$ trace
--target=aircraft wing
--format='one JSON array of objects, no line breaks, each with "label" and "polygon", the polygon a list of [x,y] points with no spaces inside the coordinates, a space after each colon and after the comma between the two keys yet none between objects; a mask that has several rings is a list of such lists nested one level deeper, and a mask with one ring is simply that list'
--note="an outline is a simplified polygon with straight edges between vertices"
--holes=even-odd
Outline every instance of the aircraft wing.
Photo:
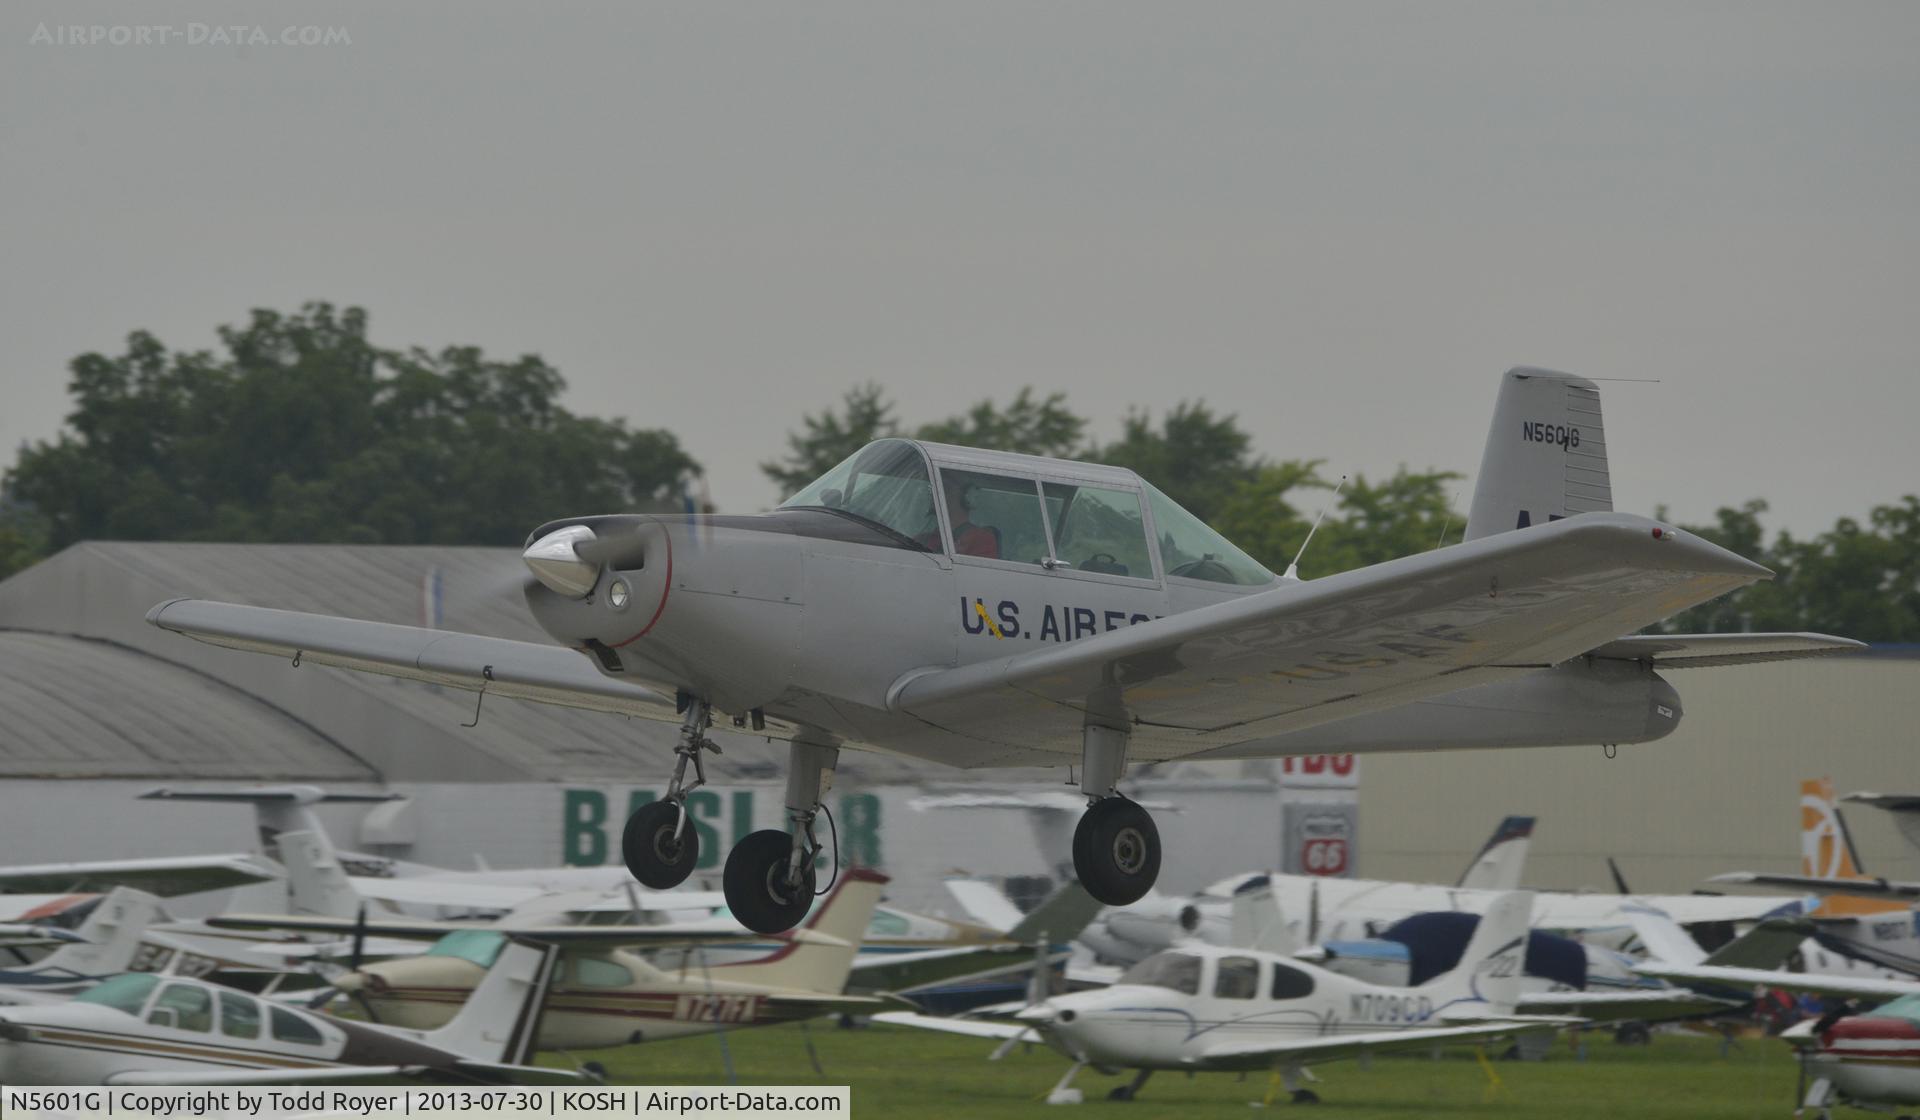
[{"label": "aircraft wing", "polygon": [[1740,1006],[1740,1002],[1675,988],[1651,988],[1644,991],[1597,992],[1591,991],[1548,992],[1522,995],[1517,1002],[1517,1009],[1527,1015],[1578,1016],[1590,1022],[1643,1021],[1701,1016]]},{"label": "aircraft wing", "polygon": [[354,890],[362,897],[395,903],[463,907],[481,910],[510,910],[550,893],[536,887],[488,884],[471,882],[445,883],[426,877],[390,878],[357,876],[349,878]]},{"label": "aircraft wing", "polygon": [[1034,1029],[1016,1024],[999,1023],[976,1020],[947,1018],[907,1012],[886,1012],[872,1016],[871,1021],[981,1038],[1039,1043],[1043,1041]]},{"label": "aircraft wing", "polygon": [[849,986],[863,990],[908,993],[920,988],[961,979],[1028,970],[1033,966],[1034,957],[1032,949],[1016,944],[949,947],[886,955],[871,959],[857,957],[850,972]]},{"label": "aircraft wing", "polygon": [[104,892],[124,884],[164,898],[241,886],[283,878],[282,872],[248,855],[216,855],[95,861],[0,867],[0,892]]},{"label": "aircraft wing", "polygon": [[1735,988],[1759,986],[1845,998],[1888,1000],[1908,995],[1920,994],[1920,981],[1904,981],[1863,977],[1844,977],[1760,969],[1704,965],[1681,966],[1657,963],[1644,963],[1634,968],[1639,973],[1679,983],[1726,986]]},{"label": "aircraft wing", "polygon": [[1424,1049],[1437,1045],[1478,1042],[1512,1035],[1520,1031],[1569,1025],[1565,1020],[1554,1019],[1541,1022],[1506,1020],[1462,1026],[1377,1031],[1280,1041],[1223,1040],[1205,1049],[1187,1062],[1196,1067],[1222,1069],[1253,1069],[1295,1063],[1304,1064],[1403,1049]]},{"label": "aircraft wing", "polygon": [[1554,894],[1542,893],[1534,915],[1534,928],[1554,931],[1583,932],[1631,927],[1631,914],[1638,909],[1651,909],[1684,926],[1707,922],[1759,921],[1797,904],[1771,897],[1709,894],[1667,895]]},{"label": "aircraft wing", "polygon": [[1920,901],[1920,883],[1891,881],[1884,878],[1862,879],[1843,879],[1772,873],[1733,872],[1714,876],[1710,881],[1798,893],[1836,894],[1915,901]]},{"label": "aircraft wing", "polygon": [[[740,941],[764,940],[764,936],[731,922],[723,929],[704,923],[683,923],[641,926],[584,925],[572,926],[513,926],[484,923],[458,923],[370,917],[363,925],[368,936],[432,942],[454,931],[483,930],[531,941],[577,947],[674,947]],[[204,920],[213,928],[249,930],[285,930],[351,937],[362,926],[357,919],[313,916],[262,915],[220,915]],[[807,930],[798,930],[786,935],[795,939],[840,943],[839,939]]]},{"label": "aircraft wing", "polygon": [[74,931],[49,925],[29,923],[0,923],[0,948],[29,948],[60,944],[83,943],[87,940]]},{"label": "aircraft wing", "polygon": [[1798,659],[1855,651],[1866,648],[1863,642],[1814,633],[1742,633],[1734,634],[1668,635],[1635,635],[1608,642],[1589,652],[1595,658],[1643,661],[1661,669],[1725,666]]},{"label": "aircraft wing", "polygon": [[555,705],[654,718],[672,718],[673,698],[601,675],[582,654],[565,647],[392,624],[194,599],[175,599],[158,604],[146,615],[149,624],[212,644],[324,665],[478,691]]},{"label": "aircraft wing", "polygon": [[1064,643],[1034,644],[1023,632],[1006,638],[1007,654],[954,668],[913,670],[889,687],[886,705],[941,727],[1015,745],[1048,739],[1078,742],[1088,717],[1131,727],[1138,758],[1176,758],[1230,745],[1241,747],[1313,725],[1538,671],[1588,652],[1697,603],[1771,575],[1766,569],[1691,535],[1631,514],[1589,513],[1302,583],[1297,583]]},{"label": "aircraft wing", "polygon": [[1060,944],[1071,941],[1079,936],[1103,908],[1078,881],[1071,881],[1057,889],[1007,931],[1008,940],[1031,944],[1044,937],[1051,944]]},{"label": "aircraft wing", "polygon": [[127,1070],[108,1075],[103,1083],[115,1086],[224,1086],[361,1083],[366,1084],[388,1084],[424,1072],[428,1067],[385,1065],[381,1066],[343,1066],[213,1070]]}]

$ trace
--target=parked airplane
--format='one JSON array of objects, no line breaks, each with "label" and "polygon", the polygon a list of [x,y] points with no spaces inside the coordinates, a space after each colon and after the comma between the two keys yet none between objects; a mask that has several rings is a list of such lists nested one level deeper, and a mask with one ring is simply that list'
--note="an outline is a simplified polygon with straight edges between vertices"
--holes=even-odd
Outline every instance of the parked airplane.
[{"label": "parked airplane", "polygon": [[1920,973],[1920,911],[1913,902],[1920,899],[1920,883],[1904,883],[1865,875],[1844,817],[1835,803],[1830,780],[1823,778],[1800,783],[1801,874],[1738,872],[1714,876],[1712,881],[1804,893],[1813,892],[1824,896],[1808,913],[1815,921],[1815,940],[1833,952],[1912,975]]},{"label": "parked airplane", "polygon": [[[630,930],[590,926],[536,930],[450,929],[444,924],[367,920],[369,933],[406,936],[442,934],[425,955],[369,964],[332,980],[335,988],[352,996],[375,1022],[423,1030],[441,1027],[460,1008],[513,937],[553,943],[560,949],[534,1045],[543,1050],[577,1050],[613,1047],[735,1028],[772,1025],[829,1014],[874,1011],[889,1005],[883,998],[844,995],[850,968],[886,876],[854,868],[846,872],[805,928],[787,934],[782,949],[758,960],[708,965],[689,953],[677,969],[661,969],[627,948],[641,943]],[[213,919],[216,924],[239,928],[339,929],[330,920],[232,916]],[[647,927],[661,943],[674,936],[670,927]]]},{"label": "parked airplane", "polygon": [[1299,1082],[1306,1065],[1370,1053],[1477,1041],[1575,1024],[1580,1020],[1515,1015],[1532,896],[1512,891],[1491,907],[1455,969],[1419,987],[1379,987],[1271,952],[1192,945],[1162,952],[1131,968],[1111,988],[1051,997],[1016,1014],[1017,1025],[943,1019],[907,1013],[882,1013],[874,1021],[1006,1040],[1045,1041],[1074,1062],[1048,1098],[1056,1104],[1080,1100],[1070,1083],[1083,1067],[1136,1069],[1133,1082],[1112,1092],[1115,1099],[1132,1099],[1156,1070],[1279,1070],[1297,1102],[1318,1099]]},{"label": "parked airplane", "polygon": [[1130,761],[1251,758],[1307,753],[1646,742],[1669,734],[1680,716],[1679,694],[1654,670],[1814,656],[1859,645],[1819,635],[1641,636],[1640,629],[1772,573],[1711,543],[1644,517],[1613,513],[1598,390],[1591,382],[1535,369],[1504,374],[1463,543],[1312,581],[1276,576],[1129,469],[895,439],[871,443],[768,514],[745,516],[616,515],[559,519],[535,530],[526,549],[528,606],[540,626],[568,648],[194,599],[158,603],[147,616],[159,628],[237,649],[574,707],[680,721],[680,737],[667,794],[629,819],[622,852],[637,880],[658,890],[683,882],[697,862],[698,832],[687,828],[686,794],[702,785],[713,715],[790,742],[786,831],[762,830],[738,842],[722,881],[733,916],[765,933],[790,927],[807,913],[819,847],[813,821],[842,747],[880,749],[959,766],[1078,766],[1079,791],[1090,800],[1073,843],[1077,877],[1097,900],[1118,906],[1141,898],[1158,877],[1161,844],[1150,814],[1115,790]]},{"label": "parked airplane", "polygon": [[0,1008],[0,1082],[11,1085],[254,1085],[416,1080],[436,1082],[542,1084],[583,1082],[585,1075],[527,1065],[532,1049],[532,1025],[538,1018],[556,953],[551,948],[512,942],[499,952],[489,973],[460,1011],[435,1031],[409,1031],[350,1021],[262,1001],[252,995],[199,980],[131,972],[97,985],[73,999],[55,1005]]},{"label": "parked airplane", "polygon": [[158,898],[145,892],[121,886],[102,897],[79,928],[52,942],[53,949],[30,963],[0,969],[0,1006],[42,1002],[71,995],[130,969],[141,949],[142,939],[150,924],[161,914]]}]

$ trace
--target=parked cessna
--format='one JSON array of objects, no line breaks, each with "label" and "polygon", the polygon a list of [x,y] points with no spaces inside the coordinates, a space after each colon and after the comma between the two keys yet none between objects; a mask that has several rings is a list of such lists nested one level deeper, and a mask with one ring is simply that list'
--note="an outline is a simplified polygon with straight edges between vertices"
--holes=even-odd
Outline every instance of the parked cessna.
[{"label": "parked cessna", "polygon": [[1318,1099],[1298,1080],[1309,1064],[1378,1052],[1477,1041],[1574,1024],[1581,1020],[1515,1015],[1532,896],[1512,891],[1488,910],[1455,969],[1418,987],[1383,987],[1346,977],[1295,959],[1258,950],[1189,945],[1158,954],[1131,968],[1109,989],[1050,997],[1017,1013],[1017,1026],[888,1012],[874,1017],[880,1022],[1014,1041],[1046,1041],[1074,1063],[1049,1096],[1051,1103],[1078,1102],[1070,1083],[1082,1067],[1138,1070],[1132,1083],[1114,1091],[1115,1099],[1132,1099],[1156,1070],[1280,1070],[1298,1102]]},{"label": "parked cessna", "polygon": [[[829,1014],[870,1012],[888,1006],[883,998],[843,995],[853,960],[887,877],[869,870],[847,870],[805,928],[785,934],[783,948],[758,960],[712,964],[689,952],[673,970],[660,968],[622,946],[646,944],[614,927],[585,926],[546,930],[450,929],[444,924],[368,920],[368,932],[405,936],[443,934],[427,954],[366,965],[333,979],[334,988],[351,996],[374,1022],[422,1030],[443,1027],[486,979],[510,937],[554,943],[561,949],[533,1045],[542,1050],[578,1050],[621,1046],[728,1029],[777,1024]],[[267,927],[338,931],[338,923],[321,919],[228,916],[212,922],[234,928]],[[675,926],[650,927],[657,942],[673,938]]]},{"label": "parked cessna", "polygon": [[1463,543],[1308,582],[1269,571],[1129,469],[890,438],[868,445],[768,514],[749,516],[610,515],[559,519],[535,530],[525,551],[530,612],[566,648],[210,601],[168,600],[148,612],[153,625],[231,648],[569,706],[680,721],[678,755],[665,797],[635,812],[622,839],[626,864],[643,885],[662,890],[685,880],[696,864],[698,835],[687,827],[686,794],[705,783],[706,732],[716,713],[790,743],[786,831],[762,830],[740,840],[728,857],[722,882],[732,914],[757,931],[790,929],[812,902],[817,810],[842,747],[885,750],[959,766],[1074,766],[1088,805],[1073,842],[1077,877],[1097,900],[1118,906],[1142,897],[1158,876],[1161,843],[1150,814],[1115,790],[1129,762],[1360,751],[1646,742],[1669,734],[1680,716],[1680,697],[1655,668],[1730,664],[1828,653],[1858,644],[1817,635],[1633,636],[1643,627],[1771,574],[1763,567],[1652,519],[1613,513],[1598,390],[1591,382],[1535,369],[1504,374]]},{"label": "parked cessna", "polygon": [[580,1074],[525,1065],[555,957],[553,949],[515,942],[502,949],[486,977],[463,1008],[437,1031],[408,1031],[345,1020],[263,1001],[250,994],[192,979],[131,972],[99,984],[71,1000],[54,1005],[0,1008],[0,1083],[12,1085],[243,1085],[417,1080],[460,1083],[576,1083],[587,1079]]}]

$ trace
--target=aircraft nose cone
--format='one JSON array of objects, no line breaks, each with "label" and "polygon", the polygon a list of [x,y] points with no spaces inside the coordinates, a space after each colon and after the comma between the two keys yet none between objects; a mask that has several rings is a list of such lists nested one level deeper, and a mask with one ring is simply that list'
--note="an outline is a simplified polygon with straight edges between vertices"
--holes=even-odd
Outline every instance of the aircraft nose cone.
[{"label": "aircraft nose cone", "polygon": [[582,559],[576,552],[576,545],[595,540],[595,532],[586,525],[572,525],[557,529],[543,536],[524,550],[523,560],[537,580],[551,590],[568,598],[582,598],[594,589],[599,577],[599,565]]}]

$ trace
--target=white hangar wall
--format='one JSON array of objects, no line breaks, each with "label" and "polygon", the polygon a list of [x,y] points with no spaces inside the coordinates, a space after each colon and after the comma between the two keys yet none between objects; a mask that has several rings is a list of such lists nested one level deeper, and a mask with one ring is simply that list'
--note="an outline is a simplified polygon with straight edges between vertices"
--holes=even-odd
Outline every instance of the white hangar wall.
[{"label": "white hangar wall", "polygon": [[[1859,790],[1920,793],[1920,647],[1889,647],[1866,655],[1752,666],[1679,670],[1665,674],[1683,696],[1684,716],[1676,732],[1659,742],[1622,746],[1610,761],[1599,747],[1366,756],[1360,859],[1366,876],[1450,882],[1501,815],[1537,816],[1529,862],[1528,886],[1612,890],[1605,858],[1614,857],[1634,890],[1685,892],[1703,887],[1712,874],[1736,870],[1799,871],[1799,783],[1804,778],[1831,777],[1837,796]],[[1841,805],[1867,871],[1891,877],[1920,878],[1920,852],[1906,842],[1882,810]]]}]

